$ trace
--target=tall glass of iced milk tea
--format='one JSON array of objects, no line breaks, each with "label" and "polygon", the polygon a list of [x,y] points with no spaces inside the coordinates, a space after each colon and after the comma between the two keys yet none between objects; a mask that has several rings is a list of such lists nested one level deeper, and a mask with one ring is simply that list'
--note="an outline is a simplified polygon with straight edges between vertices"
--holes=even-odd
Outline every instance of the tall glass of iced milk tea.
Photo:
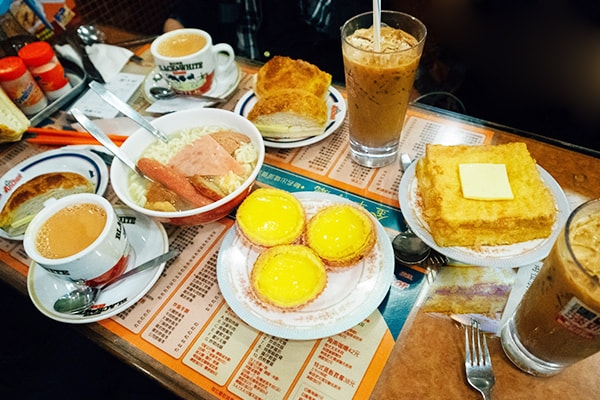
[{"label": "tall glass of iced milk tea", "polygon": [[376,38],[377,31],[373,26],[373,12],[356,15],[342,26],[342,44],[348,105],[351,156],[356,162],[367,167],[381,167],[393,163],[397,157],[400,137],[417,69],[423,49],[427,31],[423,23],[408,14],[392,11],[382,11],[378,40]]},{"label": "tall glass of iced milk tea", "polygon": [[573,211],[540,271],[520,302],[514,314],[502,328],[501,338],[504,351],[514,364],[522,370],[533,375],[542,376],[554,375],[566,367],[600,351],[600,198],[583,204]]}]

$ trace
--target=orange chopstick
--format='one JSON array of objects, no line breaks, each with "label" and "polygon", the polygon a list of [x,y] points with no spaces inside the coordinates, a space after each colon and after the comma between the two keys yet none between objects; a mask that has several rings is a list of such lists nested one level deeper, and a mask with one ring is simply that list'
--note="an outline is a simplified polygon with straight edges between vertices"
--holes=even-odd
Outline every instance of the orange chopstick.
[{"label": "orange chopstick", "polygon": [[[50,145],[60,146],[67,145],[98,145],[100,144],[97,140],[92,137],[61,136],[41,135],[39,134],[35,137],[30,137],[26,139],[31,143],[43,144]],[[112,140],[117,146],[121,146],[124,142],[121,140]]]},{"label": "orange chopstick", "polygon": [[[68,136],[72,137],[93,138],[88,132],[82,132],[74,130],[62,130],[50,128],[42,128],[28,127],[27,132],[40,135],[49,136],[55,135],[56,136]],[[114,141],[118,141],[122,142],[128,138],[128,136],[116,135],[107,135],[110,139]]]}]

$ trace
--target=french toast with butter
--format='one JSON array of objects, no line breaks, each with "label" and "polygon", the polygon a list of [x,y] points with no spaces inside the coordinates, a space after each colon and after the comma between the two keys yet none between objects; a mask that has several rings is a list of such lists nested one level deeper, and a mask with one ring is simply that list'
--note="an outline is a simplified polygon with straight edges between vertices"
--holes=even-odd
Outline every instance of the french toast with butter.
[{"label": "french toast with butter", "polygon": [[[509,143],[501,145],[470,146],[466,145],[450,146],[427,144],[425,156],[416,165],[417,190],[421,200],[424,219],[436,244],[443,247],[456,246],[473,247],[487,245],[507,245],[547,237],[551,234],[557,213],[553,196],[542,180],[535,161],[524,143]],[[459,171],[459,164],[479,164],[504,164],[513,195],[513,199],[478,199],[466,198],[463,193]],[[492,186],[496,184],[493,179],[489,179],[483,184]]]}]

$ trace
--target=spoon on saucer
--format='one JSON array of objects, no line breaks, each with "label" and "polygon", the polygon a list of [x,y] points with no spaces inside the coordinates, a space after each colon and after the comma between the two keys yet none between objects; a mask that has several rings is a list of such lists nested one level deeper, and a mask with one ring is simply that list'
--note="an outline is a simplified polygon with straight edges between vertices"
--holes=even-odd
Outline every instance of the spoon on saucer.
[{"label": "spoon on saucer", "polygon": [[[392,244],[396,260],[406,264],[418,264],[424,262],[431,253],[431,248],[420,239],[410,228],[406,223],[407,228],[394,237]],[[412,162],[409,155],[406,153],[402,153],[400,158],[402,171],[406,172]]]},{"label": "spoon on saucer", "polygon": [[110,286],[122,280],[140,272],[154,267],[180,254],[179,250],[171,250],[138,266],[100,287],[92,287],[83,285],[57,299],[54,304],[54,310],[61,313],[72,314],[78,314],[83,313],[93,306],[100,293],[105,290]]},{"label": "spoon on saucer", "polygon": [[418,237],[414,233],[409,227],[394,237],[392,244],[396,260],[406,264],[420,264],[428,258],[431,252],[431,248]]},{"label": "spoon on saucer", "polygon": [[159,100],[163,100],[178,97],[192,97],[221,103],[228,101],[226,99],[204,95],[182,95],[175,92],[172,88],[159,86],[155,86],[150,88],[149,93],[155,98]]}]

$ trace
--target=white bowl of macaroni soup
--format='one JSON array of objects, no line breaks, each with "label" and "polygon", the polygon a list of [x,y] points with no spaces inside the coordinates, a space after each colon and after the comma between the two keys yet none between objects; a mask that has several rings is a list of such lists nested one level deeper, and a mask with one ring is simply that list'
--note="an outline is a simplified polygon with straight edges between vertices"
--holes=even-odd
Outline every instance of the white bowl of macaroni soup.
[{"label": "white bowl of macaroni soup", "polygon": [[260,132],[245,118],[232,112],[219,109],[204,108],[174,112],[151,122],[168,137],[168,142],[164,143],[144,129],[139,129],[124,142],[120,149],[152,180],[143,179],[115,157],[110,173],[112,187],[120,200],[132,209],[166,223],[181,225],[196,225],[218,220],[230,213],[250,192],[264,161],[265,148]]}]

